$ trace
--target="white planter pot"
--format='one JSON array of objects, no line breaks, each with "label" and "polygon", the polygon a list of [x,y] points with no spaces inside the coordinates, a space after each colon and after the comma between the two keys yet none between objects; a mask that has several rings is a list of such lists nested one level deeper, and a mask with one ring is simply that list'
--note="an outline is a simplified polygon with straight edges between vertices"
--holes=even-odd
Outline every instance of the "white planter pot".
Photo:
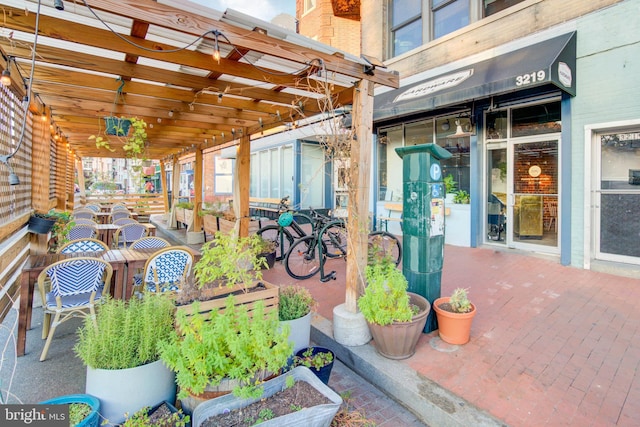
[{"label": "white planter pot", "polygon": [[86,393],[96,397],[101,401],[100,413],[102,417],[108,420],[110,424],[119,424],[125,421],[125,413],[131,414],[146,406],[152,407],[162,401],[175,402],[176,391],[175,374],[165,366],[161,360],[133,368],[112,370],[87,368],[86,383]]},{"label": "white planter pot", "polygon": [[445,217],[445,244],[466,247],[470,247],[470,240],[471,234],[470,227],[471,223],[470,206],[469,204],[450,204],[452,205],[445,205],[450,208],[450,214]]},{"label": "white planter pot", "polygon": [[311,312],[306,315],[297,319],[285,321],[280,321],[280,325],[290,325],[289,341],[292,341],[294,345],[293,352],[294,355],[300,349],[309,347],[311,322]]}]

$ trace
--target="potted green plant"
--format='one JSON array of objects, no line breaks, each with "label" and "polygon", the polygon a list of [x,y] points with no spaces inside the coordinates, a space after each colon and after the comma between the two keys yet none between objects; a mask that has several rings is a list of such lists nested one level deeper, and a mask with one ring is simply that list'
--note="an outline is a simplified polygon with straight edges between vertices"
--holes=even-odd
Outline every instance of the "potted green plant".
[{"label": "potted green plant", "polygon": [[258,425],[267,427],[286,426],[329,426],[343,402],[341,397],[319,379],[307,368],[303,366],[299,366],[284,374],[266,381],[263,385],[264,392],[260,397],[248,399],[241,399],[231,394],[224,395],[210,400],[197,407],[193,414],[193,427],[200,427],[206,425],[223,425],[246,426]]},{"label": "potted green plant", "polygon": [[370,332],[374,339],[377,351],[383,356],[393,359],[402,359],[407,358],[414,354],[417,342],[424,327],[430,308],[429,302],[420,295],[407,291],[408,283],[403,274],[389,258],[385,257],[380,261],[367,265],[365,273],[366,285],[363,295],[358,298],[358,305],[369,327]]},{"label": "potted green plant", "polygon": [[233,235],[217,232],[212,240],[203,244],[201,250],[201,258],[194,264],[194,281],[183,286],[182,292],[177,295],[176,302],[188,312],[193,312],[195,308],[192,304],[195,300],[200,301],[199,310],[205,312],[225,307],[224,297],[232,293],[240,293],[237,297],[238,303],[251,305],[259,300],[263,300],[267,311],[278,310],[278,302],[279,290],[278,286],[262,280],[262,268],[265,264],[265,259],[259,255],[262,245],[260,236],[254,235],[239,238]]},{"label": "potted green plant", "polygon": [[448,196],[447,199],[448,203],[453,201],[452,199],[458,191],[457,188],[458,183],[455,180],[452,174],[448,174],[443,178],[443,182],[445,187],[445,195]]},{"label": "potted green plant", "polygon": [[[145,145],[148,137],[146,132],[147,124],[145,120],[133,116],[128,118],[117,118],[106,125],[105,136],[99,134],[89,136],[89,140],[93,140],[97,148],[103,148],[113,152],[116,150],[111,147],[110,139],[106,136],[112,135],[122,143],[122,147],[127,157],[134,160],[138,160],[144,157]],[[130,133],[128,127],[126,133],[125,130],[128,123],[132,130]]]},{"label": "potted green plant", "polygon": [[294,366],[304,366],[310,369],[324,384],[328,384],[335,357],[333,352],[328,348],[317,346],[312,346],[298,350],[294,358]]},{"label": "potted green plant", "polygon": [[288,328],[279,328],[277,311],[265,312],[265,304],[261,300],[255,303],[251,312],[247,305],[237,304],[236,296],[230,295],[224,299],[225,303],[223,308],[211,310],[207,315],[202,313],[197,308],[192,314],[181,308],[177,309],[176,326],[168,338],[159,344],[161,358],[175,373],[183,410],[190,414],[196,406],[205,400],[232,392],[239,397],[261,396],[262,390],[259,385],[267,376],[278,374],[286,365],[292,351],[292,346],[288,341]]},{"label": "potted green plant", "polygon": [[453,200],[454,203],[459,204],[469,204],[470,202],[470,195],[467,191],[463,190],[460,190],[455,193]]},{"label": "potted green plant", "polygon": [[453,292],[450,297],[442,297],[435,300],[433,304],[437,319],[439,335],[442,340],[450,344],[459,345],[465,344],[469,341],[471,328],[473,319],[476,313],[475,305],[470,302],[467,290],[463,288],[456,288]]},{"label": "potted green plant", "polygon": [[189,415],[184,414],[182,410],[176,408],[169,402],[165,401],[158,404],[153,407],[144,407],[132,415],[127,417],[121,427],[185,427],[190,425],[190,419]]},{"label": "potted green plant", "polygon": [[316,306],[316,301],[309,290],[304,287],[296,285],[288,285],[279,288],[279,301],[278,305],[279,319],[281,325],[289,325],[290,333],[289,339],[293,344],[293,351],[296,352],[301,349],[308,347],[310,339],[311,321],[311,315]]},{"label": "potted green plant", "polygon": [[258,235],[260,238],[260,245],[259,252],[258,256],[264,258],[265,262],[263,268],[269,269],[274,267],[276,258],[276,248],[277,246],[275,241],[268,239],[262,238],[262,236]]},{"label": "potted green plant", "polygon": [[73,427],[98,427],[100,424],[100,401],[94,396],[87,394],[72,394],[57,397],[40,402],[41,405],[69,405],[69,425]]},{"label": "potted green plant", "polygon": [[75,353],[87,367],[86,392],[99,398],[101,403],[101,415],[115,425],[124,422],[124,413],[133,413],[146,406],[152,406],[162,401],[171,401],[175,399],[176,389],[174,374],[160,360],[158,343],[169,338],[173,331],[175,307],[170,297],[162,293],[146,294],[141,299],[133,298],[127,301],[119,299],[107,298],[106,302],[97,307],[95,319],[87,318],[78,332],[78,341],[74,348]]}]

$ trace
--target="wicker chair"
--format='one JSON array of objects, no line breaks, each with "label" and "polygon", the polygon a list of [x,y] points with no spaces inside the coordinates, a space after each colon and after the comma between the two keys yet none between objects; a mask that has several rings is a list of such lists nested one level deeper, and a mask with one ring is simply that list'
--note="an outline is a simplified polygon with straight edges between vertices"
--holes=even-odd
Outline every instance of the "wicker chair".
[{"label": "wicker chair", "polygon": [[135,241],[144,237],[148,236],[149,231],[145,224],[137,223],[132,223],[120,226],[116,231],[114,235],[114,248],[120,249],[121,248],[126,248]]},{"label": "wicker chair", "polygon": [[178,291],[186,281],[190,274],[194,259],[192,252],[187,247],[181,246],[172,246],[161,249],[152,255],[146,262],[141,276],[134,277],[134,294],[138,295],[144,292],[157,292]]},{"label": "wicker chair", "polygon": [[69,241],[63,245],[59,249],[58,247],[57,253],[67,253],[90,252],[97,252],[106,251],[110,248],[103,242],[97,239],[87,238],[82,238]]},{"label": "wicker chair", "polygon": [[74,240],[84,238],[92,238],[92,239],[97,237],[97,229],[95,225],[87,224],[76,224],[70,228],[66,236],[67,240]]},{"label": "wicker chair", "polygon": [[95,304],[102,301],[104,285],[110,282],[113,271],[112,266],[107,262],[98,258],[80,257],[59,261],[45,268],[38,277],[38,286],[44,310],[42,337],[46,342],[39,361],[45,361],[55,330],[60,324],[73,317],[90,317],[95,320]]}]

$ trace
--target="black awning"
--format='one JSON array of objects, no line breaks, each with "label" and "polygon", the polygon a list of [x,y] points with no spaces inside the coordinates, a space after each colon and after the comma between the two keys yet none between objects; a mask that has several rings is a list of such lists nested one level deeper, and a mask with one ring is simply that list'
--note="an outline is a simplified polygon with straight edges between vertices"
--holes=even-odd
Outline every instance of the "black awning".
[{"label": "black awning", "polygon": [[576,34],[572,32],[511,52],[444,74],[375,96],[374,105],[374,122],[390,118],[410,115],[420,111],[424,111],[484,98],[495,95],[552,84],[575,97],[576,83],[575,69],[576,59]]}]

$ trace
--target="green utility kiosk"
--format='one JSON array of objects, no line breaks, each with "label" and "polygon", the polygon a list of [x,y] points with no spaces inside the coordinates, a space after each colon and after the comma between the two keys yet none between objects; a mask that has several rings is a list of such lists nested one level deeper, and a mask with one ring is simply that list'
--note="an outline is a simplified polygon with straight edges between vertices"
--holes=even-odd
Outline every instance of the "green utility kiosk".
[{"label": "green utility kiosk", "polygon": [[[403,273],[408,281],[409,291],[423,296],[432,304],[441,294],[441,276],[443,264],[445,207],[444,205],[445,191],[442,175],[440,160],[451,158],[451,153],[436,144],[431,143],[419,145],[402,147],[394,149],[403,160]],[[427,333],[437,329],[437,321],[433,308],[429,314],[424,330]]]}]

